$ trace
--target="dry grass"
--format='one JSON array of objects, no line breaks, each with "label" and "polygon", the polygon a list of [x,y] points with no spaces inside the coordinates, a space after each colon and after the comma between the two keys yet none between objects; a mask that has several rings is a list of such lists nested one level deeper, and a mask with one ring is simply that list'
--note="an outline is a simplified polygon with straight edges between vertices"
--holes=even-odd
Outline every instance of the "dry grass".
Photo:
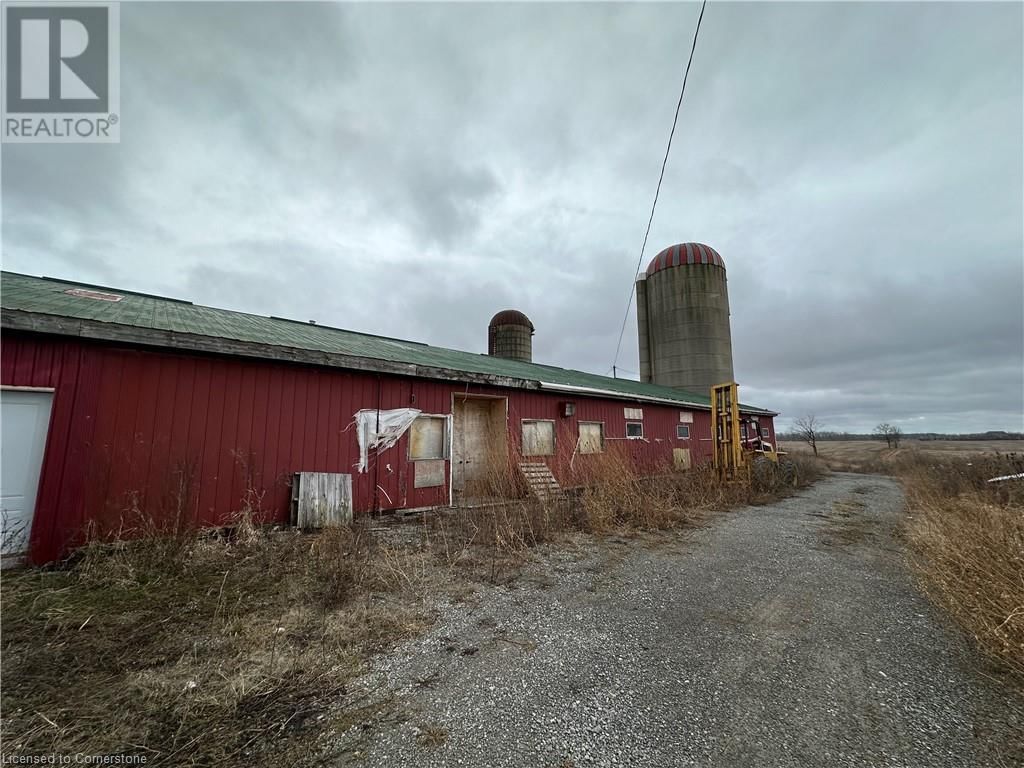
[{"label": "dry grass", "polygon": [[[899,449],[888,449],[883,441],[852,441],[819,442],[820,457],[834,470],[888,474],[900,480],[905,488],[908,510],[907,537],[915,553],[915,563],[926,591],[974,638],[980,648],[1024,686],[1024,480],[988,483],[989,478],[1024,472],[1024,459],[1019,441],[903,440]],[[809,447],[788,443],[783,446],[793,457],[809,455]]]},{"label": "dry grass", "polygon": [[941,459],[911,453],[892,466],[905,485],[909,512],[908,537],[918,556],[917,563],[929,594],[940,604],[973,636],[980,648],[1024,685],[1024,479],[990,484],[989,478],[1024,472],[1024,457],[1019,454],[980,456],[963,459]]},{"label": "dry grass", "polygon": [[[142,754],[150,765],[241,766],[282,759],[290,764],[315,764],[330,735],[380,715],[346,694],[346,684],[369,657],[422,630],[431,620],[426,596],[446,592],[457,599],[471,591],[475,579],[498,583],[514,578],[531,548],[575,532],[603,533],[675,528],[700,522],[709,511],[776,498],[812,481],[821,468],[801,461],[780,472],[775,466],[759,467],[743,480],[722,485],[708,467],[641,478],[623,453],[611,450],[590,464],[584,489],[545,501],[529,496],[514,462],[496,462],[474,491],[491,502],[468,504],[424,519],[421,527],[398,526],[407,542],[372,531],[366,522],[313,534],[255,526],[261,514],[259,494],[248,494],[231,532],[194,532],[180,516],[160,529],[133,508],[114,535],[94,539],[63,567],[4,573],[0,587],[3,609],[2,665],[4,753]],[[426,747],[443,744],[445,733],[432,725],[420,733]]]},{"label": "dry grass", "polygon": [[147,764],[247,765],[264,753],[296,759],[313,750],[309,734],[345,726],[352,713],[343,704],[346,684],[368,655],[420,630],[429,620],[409,589],[419,569],[416,551],[403,552],[396,571],[385,565],[397,556],[374,542],[365,526],[328,529],[315,536],[289,531],[266,532],[242,527],[232,539],[197,534],[153,535],[126,542],[89,544],[68,568],[4,574],[2,583],[4,744],[6,753],[146,754]]},{"label": "dry grass", "polygon": [[723,484],[711,467],[705,465],[683,472],[667,469],[662,473],[651,477],[638,472],[625,446],[610,446],[602,453],[589,456],[586,466],[577,470],[576,479],[580,485],[557,498],[539,499],[528,495],[514,461],[504,465],[497,462],[477,485],[487,493],[505,492],[509,498],[489,503],[466,502],[436,521],[434,539],[448,564],[489,566],[492,580],[497,580],[534,545],[552,541],[572,531],[599,535],[680,528],[698,523],[713,511],[774,500],[815,481],[826,469],[818,462],[798,456],[781,467],[766,461],[759,462],[740,479]]},{"label": "dry grass", "polygon": [[[888,474],[892,474],[894,465],[911,456],[919,455],[941,460],[955,458],[969,460],[973,457],[1001,453],[1019,452],[1024,449],[1024,442],[1009,440],[978,441],[972,440],[931,440],[903,439],[899,448],[888,448],[884,440],[831,440],[818,442],[819,457],[832,471],[843,471]],[[806,456],[811,454],[810,446],[800,442],[782,442],[779,447],[791,456]]]}]

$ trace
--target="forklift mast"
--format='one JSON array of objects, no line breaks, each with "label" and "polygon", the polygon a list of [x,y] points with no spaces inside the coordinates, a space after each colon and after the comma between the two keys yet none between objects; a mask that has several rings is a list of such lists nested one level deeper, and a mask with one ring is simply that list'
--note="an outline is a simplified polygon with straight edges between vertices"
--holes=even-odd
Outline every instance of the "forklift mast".
[{"label": "forklift mast", "polygon": [[715,468],[722,479],[734,479],[745,463],[745,455],[741,439],[738,394],[738,385],[734,382],[727,382],[711,386],[713,456]]}]

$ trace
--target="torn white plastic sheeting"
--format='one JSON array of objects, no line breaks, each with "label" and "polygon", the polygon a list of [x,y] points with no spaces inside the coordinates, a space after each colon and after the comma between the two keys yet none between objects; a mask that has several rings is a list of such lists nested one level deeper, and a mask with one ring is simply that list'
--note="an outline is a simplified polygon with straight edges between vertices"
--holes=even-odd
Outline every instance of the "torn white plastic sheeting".
[{"label": "torn white plastic sheeting", "polygon": [[986,481],[990,483],[995,482],[999,482],[1009,480],[1020,479],[1024,479],[1024,473],[1018,473],[1009,475],[996,477]]},{"label": "torn white plastic sheeting", "polygon": [[390,410],[363,409],[355,413],[354,419],[357,429],[360,457],[357,467],[360,474],[367,471],[369,449],[374,448],[378,453],[395,445],[421,413],[419,409],[403,408]]}]

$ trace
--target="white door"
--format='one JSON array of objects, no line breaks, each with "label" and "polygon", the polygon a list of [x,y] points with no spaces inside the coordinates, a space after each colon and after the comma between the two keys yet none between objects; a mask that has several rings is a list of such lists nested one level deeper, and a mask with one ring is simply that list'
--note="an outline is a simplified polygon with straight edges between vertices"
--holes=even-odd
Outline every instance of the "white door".
[{"label": "white door", "polygon": [[49,422],[53,392],[0,390],[0,522],[2,526],[0,533],[0,552],[3,556],[16,555],[27,551]]}]

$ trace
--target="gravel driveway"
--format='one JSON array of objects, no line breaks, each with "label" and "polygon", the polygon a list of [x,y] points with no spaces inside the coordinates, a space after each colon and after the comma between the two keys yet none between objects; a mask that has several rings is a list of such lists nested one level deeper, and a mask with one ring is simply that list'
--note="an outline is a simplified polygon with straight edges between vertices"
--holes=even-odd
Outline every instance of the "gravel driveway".
[{"label": "gravel driveway", "polygon": [[799,495],[769,506],[747,508],[717,517],[707,527],[667,537],[577,543],[545,550],[511,586],[482,589],[471,603],[441,606],[438,624],[423,636],[381,659],[351,694],[393,697],[392,714],[366,729],[351,728],[341,745],[340,763],[375,766],[937,766],[1024,765],[1024,714],[1019,700],[986,675],[984,663],[916,588],[895,530],[902,512],[902,494],[894,481],[876,476],[835,474]]}]

